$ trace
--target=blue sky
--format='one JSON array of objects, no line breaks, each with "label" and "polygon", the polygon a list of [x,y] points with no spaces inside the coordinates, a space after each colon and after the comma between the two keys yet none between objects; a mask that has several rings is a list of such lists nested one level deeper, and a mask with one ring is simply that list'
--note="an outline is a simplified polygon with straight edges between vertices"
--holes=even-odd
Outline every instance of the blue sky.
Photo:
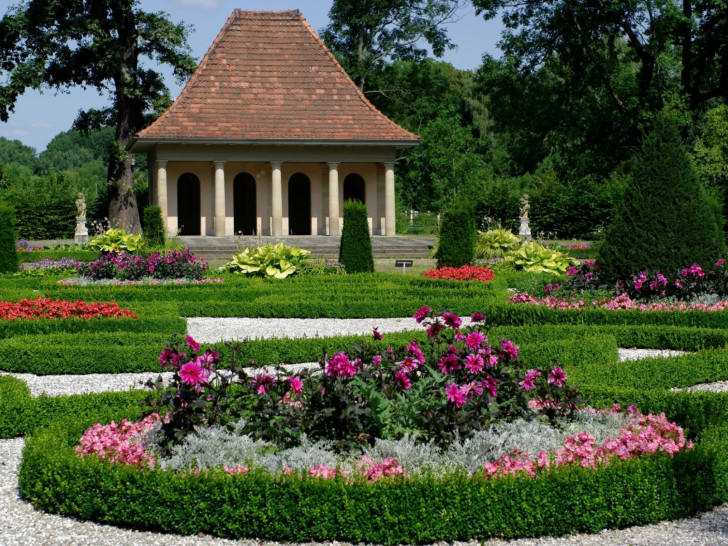
[{"label": "blue sky", "polygon": [[[329,0],[140,0],[142,9],[153,12],[162,11],[167,12],[175,22],[183,21],[195,28],[188,37],[193,56],[199,60],[205,53],[230,14],[236,8],[254,10],[276,10],[299,9],[312,27],[317,31],[328,25],[328,14],[331,4]],[[108,105],[108,99],[95,91],[72,88],[67,92],[57,94],[51,90],[46,90],[42,93],[29,91],[19,98],[14,112],[7,123],[0,122],[0,137],[19,140],[41,152],[55,135],[70,128],[79,110],[93,107],[100,108]],[[472,6],[467,6],[458,13],[459,20],[449,25],[448,30],[452,39],[458,45],[457,49],[447,52],[444,59],[460,69],[473,69],[479,66],[483,53],[499,56],[496,44],[500,38],[501,22],[497,21],[486,22],[475,14]],[[166,79],[173,98],[177,96],[182,87],[171,76]],[[14,0],[0,0],[0,16],[5,13]]]}]

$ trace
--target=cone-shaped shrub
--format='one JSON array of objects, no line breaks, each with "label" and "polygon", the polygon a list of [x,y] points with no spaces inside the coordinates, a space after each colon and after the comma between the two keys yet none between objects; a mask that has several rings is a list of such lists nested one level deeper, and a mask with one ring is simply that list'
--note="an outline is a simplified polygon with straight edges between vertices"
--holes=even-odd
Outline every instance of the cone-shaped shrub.
[{"label": "cone-shaped shrub", "polygon": [[148,206],[144,211],[143,220],[144,218],[144,237],[152,247],[164,247],[166,240],[161,208],[158,206]]},{"label": "cone-shaped shrub", "polygon": [[344,223],[342,231],[339,255],[339,260],[345,267],[346,273],[370,272],[374,271],[373,251],[368,226],[366,205],[355,199],[344,203],[343,211],[344,215]]},{"label": "cone-shaped shrub", "polygon": [[437,253],[437,267],[460,267],[471,263],[474,259],[474,249],[476,230],[474,218],[474,209],[471,203],[463,201],[457,203],[444,213],[441,225]]},{"label": "cone-shaped shrub", "polygon": [[656,271],[670,275],[694,263],[710,267],[726,250],[721,228],[722,222],[715,208],[711,207],[699,182],[690,156],[683,144],[676,123],[667,116],[660,116],[652,132],[644,140],[641,153],[632,162],[632,179],[621,201],[617,203],[613,219],[606,229],[598,258],[602,276],[608,282],[626,278],[641,271]]},{"label": "cone-shaped shrub", "polygon": [[16,222],[14,210],[11,206],[0,202],[0,273],[13,273],[18,271],[18,263],[16,247],[16,238],[15,226]]}]

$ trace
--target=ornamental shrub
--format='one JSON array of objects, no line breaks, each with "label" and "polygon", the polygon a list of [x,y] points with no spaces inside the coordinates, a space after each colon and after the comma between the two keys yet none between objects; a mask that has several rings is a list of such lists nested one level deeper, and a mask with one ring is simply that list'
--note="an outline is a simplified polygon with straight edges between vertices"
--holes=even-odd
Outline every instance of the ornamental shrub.
[{"label": "ornamental shrub", "polygon": [[15,231],[16,220],[14,210],[10,205],[0,203],[0,272],[5,273],[15,273],[18,269],[18,260],[15,242],[17,238]]},{"label": "ornamental shrub", "polygon": [[474,260],[474,250],[476,231],[473,206],[470,202],[459,201],[444,213],[442,221],[436,257],[438,267],[448,266],[453,267],[458,267],[469,264]]},{"label": "ornamental shrub", "polygon": [[148,206],[144,211],[144,237],[151,247],[164,247],[166,239],[164,225],[160,206],[154,206]]},{"label": "ornamental shrub", "polygon": [[700,184],[690,156],[683,144],[676,123],[667,117],[661,117],[643,143],[642,152],[634,160],[632,166],[632,178],[622,199],[617,203],[612,221],[605,230],[604,239],[599,251],[598,261],[603,279],[609,283],[643,271],[660,271],[668,276],[689,264],[696,263],[705,267],[713,263],[726,249],[721,230],[722,220],[708,201],[704,190]]},{"label": "ornamental shrub", "polygon": [[344,203],[343,211],[344,215],[344,221],[339,252],[339,262],[345,265],[346,273],[374,272],[374,264],[372,247],[367,220],[367,212],[366,205],[356,200],[351,200]]}]

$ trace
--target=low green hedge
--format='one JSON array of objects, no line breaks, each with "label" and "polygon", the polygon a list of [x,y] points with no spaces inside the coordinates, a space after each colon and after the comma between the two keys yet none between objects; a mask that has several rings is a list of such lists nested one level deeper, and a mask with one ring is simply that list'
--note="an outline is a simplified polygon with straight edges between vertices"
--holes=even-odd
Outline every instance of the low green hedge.
[{"label": "low green hedge", "polygon": [[43,250],[24,252],[18,252],[18,259],[19,263],[37,262],[46,259],[58,260],[66,258],[78,261],[95,261],[99,256],[98,251],[86,250],[68,250],[59,249],[55,250]]},{"label": "low green hedge", "polygon": [[346,485],[342,479],[324,481],[313,478],[277,480],[262,472],[232,477],[221,471],[186,477],[169,472],[111,465],[92,457],[81,460],[71,451],[79,436],[78,419],[72,424],[38,430],[27,441],[19,477],[20,494],[38,509],[102,523],[190,535],[201,533],[237,539],[250,538],[297,542],[335,540],[389,544],[518,537],[553,536],[649,523],[686,516],[727,500],[726,431],[704,435],[704,443],[687,452],[614,463],[599,470],[572,468],[554,471],[538,478],[510,477],[489,481],[458,474],[446,480],[423,477]]},{"label": "low green hedge", "polygon": [[158,317],[156,318],[139,318],[135,319],[127,318],[97,318],[88,320],[80,319],[47,319],[25,320],[0,320],[0,339],[31,334],[46,334],[62,332],[79,334],[93,332],[137,332],[142,333],[159,332],[167,334],[174,332],[186,332],[186,321],[178,317]]}]

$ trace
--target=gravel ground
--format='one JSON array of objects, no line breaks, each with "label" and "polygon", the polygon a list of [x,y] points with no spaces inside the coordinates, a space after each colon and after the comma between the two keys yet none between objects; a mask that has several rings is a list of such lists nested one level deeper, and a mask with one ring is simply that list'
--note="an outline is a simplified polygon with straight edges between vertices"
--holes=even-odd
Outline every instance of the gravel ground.
[{"label": "gravel ground", "polygon": [[[23,545],[177,545],[239,544],[257,546],[277,543],[254,540],[232,541],[204,536],[187,537],[129,530],[52,515],[40,512],[19,498],[17,487],[17,471],[24,441],[19,439],[0,440],[0,546]],[[693,518],[619,530],[604,531],[595,535],[574,535],[562,538],[545,538],[508,541],[493,540],[482,543],[489,546],[504,545],[656,545],[675,544],[698,545],[728,545],[728,503]],[[188,333],[200,342],[207,343],[227,339],[365,334],[377,327],[381,333],[419,329],[413,319],[342,319],[317,321],[305,319],[189,319]],[[159,374],[136,374],[69,376],[36,376],[29,374],[12,374],[27,381],[34,396],[44,393],[52,395],[123,390],[138,387],[140,382]],[[620,358],[625,359],[666,356],[675,352],[646,350],[620,349]],[[695,386],[695,390],[728,390],[728,381],[716,384]],[[327,542],[332,546],[347,543]]]}]

